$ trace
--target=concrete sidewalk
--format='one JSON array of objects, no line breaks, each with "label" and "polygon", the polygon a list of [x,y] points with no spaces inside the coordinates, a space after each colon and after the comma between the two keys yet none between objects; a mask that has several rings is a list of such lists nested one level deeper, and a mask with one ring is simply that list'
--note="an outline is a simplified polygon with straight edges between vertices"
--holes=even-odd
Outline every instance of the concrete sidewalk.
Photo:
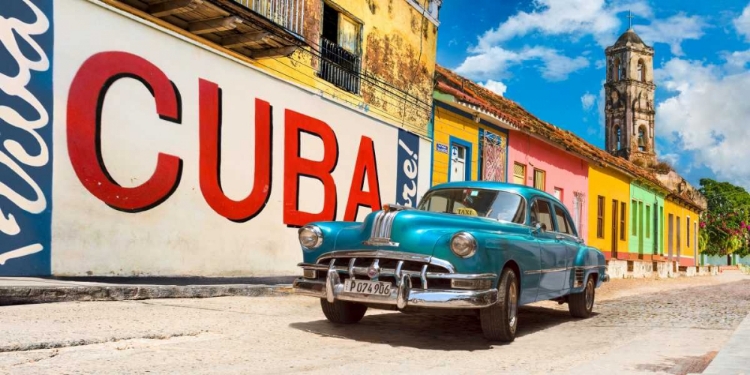
[{"label": "concrete sidewalk", "polygon": [[719,352],[702,374],[707,375],[750,375],[750,349],[747,348],[750,341],[750,313],[737,328],[729,340]]},{"label": "concrete sidewalk", "polygon": [[203,298],[229,296],[277,296],[291,294],[291,283],[295,277],[257,278],[207,278],[117,277],[45,278],[0,277],[0,306],[7,305],[77,301],[109,301],[138,300],[158,298]]}]

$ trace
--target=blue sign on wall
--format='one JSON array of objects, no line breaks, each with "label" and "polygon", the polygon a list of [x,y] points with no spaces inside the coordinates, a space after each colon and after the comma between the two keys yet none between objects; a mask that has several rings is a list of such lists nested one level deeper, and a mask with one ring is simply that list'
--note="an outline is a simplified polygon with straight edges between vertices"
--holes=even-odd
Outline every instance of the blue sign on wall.
[{"label": "blue sign on wall", "polygon": [[398,139],[397,172],[396,204],[407,206],[416,207],[418,197],[417,196],[418,169],[419,141],[418,136],[399,128]]},{"label": "blue sign on wall", "polygon": [[436,143],[436,148],[437,152],[446,153],[447,155],[448,151],[448,147],[446,144]]},{"label": "blue sign on wall", "polygon": [[51,271],[51,259],[50,246],[51,239],[52,139],[53,92],[52,80],[53,44],[53,0],[4,1],[0,9],[0,129],[0,212],[0,276],[28,276],[49,275]]}]

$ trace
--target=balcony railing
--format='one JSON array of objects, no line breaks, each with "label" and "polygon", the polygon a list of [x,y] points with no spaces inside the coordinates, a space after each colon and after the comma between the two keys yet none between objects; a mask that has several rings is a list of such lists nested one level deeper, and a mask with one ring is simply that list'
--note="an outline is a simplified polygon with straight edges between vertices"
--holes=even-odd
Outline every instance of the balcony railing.
[{"label": "balcony railing", "polygon": [[248,8],[292,32],[302,37],[304,17],[304,0],[232,0]]},{"label": "balcony railing", "polygon": [[361,59],[359,55],[353,54],[334,43],[322,37],[320,46],[321,52],[321,65],[319,73],[320,77],[342,89],[351,93],[358,94],[360,89],[360,79]]}]

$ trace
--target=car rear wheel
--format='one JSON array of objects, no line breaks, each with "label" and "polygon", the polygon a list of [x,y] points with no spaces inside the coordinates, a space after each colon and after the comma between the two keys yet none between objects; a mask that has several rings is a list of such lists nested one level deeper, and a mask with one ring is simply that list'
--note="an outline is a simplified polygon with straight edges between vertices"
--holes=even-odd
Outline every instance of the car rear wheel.
[{"label": "car rear wheel", "polygon": [[502,271],[498,288],[498,301],[491,306],[480,310],[480,319],[482,328],[484,335],[488,340],[508,342],[512,342],[515,338],[518,321],[517,315],[519,290],[517,277],[512,269],[507,268]]},{"label": "car rear wheel", "polygon": [[595,296],[595,283],[593,277],[589,276],[587,279],[584,290],[580,293],[572,294],[569,297],[569,311],[572,316],[578,318],[587,318],[591,315],[593,308]]},{"label": "car rear wheel", "polygon": [[321,307],[324,314],[328,320],[334,323],[345,324],[349,324],[358,323],[364,316],[367,310],[367,306],[351,302],[338,300],[332,303],[329,302],[325,299],[321,299]]}]

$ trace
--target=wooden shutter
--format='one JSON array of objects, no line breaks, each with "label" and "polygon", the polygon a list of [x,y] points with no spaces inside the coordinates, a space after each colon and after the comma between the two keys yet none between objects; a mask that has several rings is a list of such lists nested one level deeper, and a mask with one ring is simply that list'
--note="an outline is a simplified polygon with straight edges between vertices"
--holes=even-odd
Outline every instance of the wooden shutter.
[{"label": "wooden shutter", "polygon": [[545,171],[536,169],[534,171],[534,187],[537,189],[544,191],[545,189]]},{"label": "wooden shutter", "polygon": [[525,178],[526,172],[525,170],[526,166],[522,164],[516,163],[514,163],[513,181],[516,185],[517,184],[525,185]]}]

